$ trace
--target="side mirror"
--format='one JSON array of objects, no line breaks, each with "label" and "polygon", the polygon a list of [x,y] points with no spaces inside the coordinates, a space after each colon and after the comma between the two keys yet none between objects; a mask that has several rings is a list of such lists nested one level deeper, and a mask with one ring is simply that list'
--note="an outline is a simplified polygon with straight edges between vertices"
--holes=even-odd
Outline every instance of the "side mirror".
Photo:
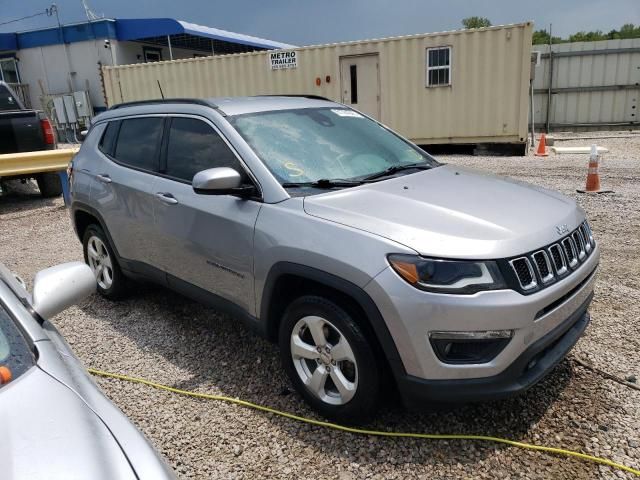
[{"label": "side mirror", "polygon": [[88,134],[88,130],[83,130],[79,132],[79,134],[78,139],[80,143],[83,143],[86,138]]},{"label": "side mirror", "polygon": [[32,308],[42,317],[47,319],[63,311],[67,308],[79,302],[96,291],[96,279],[90,268],[82,262],[70,262],[42,270],[37,273],[34,279],[32,298]]},{"label": "side mirror", "polygon": [[193,177],[192,186],[195,192],[199,194],[216,195],[232,195],[247,196],[253,193],[255,190],[253,186],[242,186],[242,178],[239,172],[229,167],[218,167],[200,171]]}]

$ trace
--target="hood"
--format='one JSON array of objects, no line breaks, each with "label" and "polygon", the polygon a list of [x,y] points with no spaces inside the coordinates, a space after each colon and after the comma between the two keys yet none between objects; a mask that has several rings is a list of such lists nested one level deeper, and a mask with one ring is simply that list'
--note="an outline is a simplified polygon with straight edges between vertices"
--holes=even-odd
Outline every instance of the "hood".
[{"label": "hood", "polygon": [[0,463],[3,479],[34,479],[38,478],[57,479],[137,479],[122,451],[107,428],[76,394],[37,367],[34,368],[0,390],[0,457]]},{"label": "hood", "polygon": [[382,236],[411,248],[421,255],[448,258],[487,259],[510,257],[534,250],[559,239],[556,226],[565,224],[572,230],[584,219],[584,213],[573,200],[558,193],[538,187],[465,168],[447,165],[433,169],[361,186],[304,198],[304,210],[310,215]]}]

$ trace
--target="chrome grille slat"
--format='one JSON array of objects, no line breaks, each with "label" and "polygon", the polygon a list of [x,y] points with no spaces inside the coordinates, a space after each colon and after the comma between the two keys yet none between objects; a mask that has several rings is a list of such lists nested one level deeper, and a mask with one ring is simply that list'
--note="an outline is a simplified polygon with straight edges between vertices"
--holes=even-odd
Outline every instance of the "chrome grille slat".
[{"label": "chrome grille slat", "polygon": [[592,249],[591,241],[590,240],[586,225],[586,223],[584,223],[580,225],[579,230],[581,233],[584,242],[586,254],[588,255]]},{"label": "chrome grille slat", "polygon": [[553,272],[552,266],[547,254],[544,250],[540,250],[532,255],[537,272],[543,284],[544,283],[548,283],[552,281],[555,276]]},{"label": "chrome grille slat", "polygon": [[595,248],[595,241],[589,225],[586,220],[557,242],[535,251],[512,259],[508,261],[519,283],[521,290],[531,292],[547,286],[569,274],[574,270],[578,269],[580,265],[586,261]]},{"label": "chrome grille slat", "polygon": [[579,228],[572,233],[571,237],[574,242],[579,260],[583,260],[586,255],[586,249],[584,245],[584,241],[581,234]]},{"label": "chrome grille slat", "polygon": [[515,272],[521,287],[524,290],[530,290],[537,287],[537,280],[530,261],[528,257],[519,257],[509,262]]},{"label": "chrome grille slat", "polygon": [[568,263],[569,267],[574,268],[578,263],[578,258],[575,246],[571,236],[567,236],[561,241]]}]

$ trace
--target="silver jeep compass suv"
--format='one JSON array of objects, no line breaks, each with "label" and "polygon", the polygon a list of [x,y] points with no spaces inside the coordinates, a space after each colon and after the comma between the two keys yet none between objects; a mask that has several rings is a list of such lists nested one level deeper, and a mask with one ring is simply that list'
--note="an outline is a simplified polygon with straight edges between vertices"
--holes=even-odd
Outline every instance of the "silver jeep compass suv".
[{"label": "silver jeep compass suv", "polygon": [[87,261],[95,273],[100,293],[114,299],[126,292],[126,277],[149,279],[200,301],[231,312],[261,334],[279,344],[283,366],[297,390],[319,413],[339,421],[358,422],[372,415],[382,391],[396,388],[408,408],[433,402],[468,401],[497,398],[520,392],[535,384],[564,357],[587,327],[599,252],[582,208],[558,193],[455,166],[442,165],[425,152],[372,119],[352,109],[318,97],[277,97],[159,100],[118,105],[97,117],[71,167],[71,215]]}]

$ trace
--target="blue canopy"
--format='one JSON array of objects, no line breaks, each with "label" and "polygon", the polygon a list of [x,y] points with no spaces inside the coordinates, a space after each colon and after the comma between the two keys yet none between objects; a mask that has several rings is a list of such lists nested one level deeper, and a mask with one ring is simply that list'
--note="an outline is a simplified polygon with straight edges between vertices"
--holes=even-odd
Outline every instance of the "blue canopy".
[{"label": "blue canopy", "polygon": [[183,34],[187,34],[199,37],[203,37],[226,42],[237,43],[254,47],[270,49],[293,48],[294,45],[273,41],[256,37],[204,26],[168,18],[154,18],[152,19],[116,19],[116,25],[117,39],[122,40],[135,40],[144,38]]},{"label": "blue canopy", "polygon": [[147,18],[145,19],[103,19],[90,22],[82,22],[74,24],[64,25],[61,29],[57,27],[50,27],[38,30],[14,33],[0,33],[0,51],[9,51],[28,48],[106,38],[127,41],[146,39],[155,39],[170,36],[176,36],[176,46],[182,46],[188,48],[204,49],[211,41],[232,44],[261,49],[278,49],[295,47],[288,44],[204,26],[168,18]]}]

